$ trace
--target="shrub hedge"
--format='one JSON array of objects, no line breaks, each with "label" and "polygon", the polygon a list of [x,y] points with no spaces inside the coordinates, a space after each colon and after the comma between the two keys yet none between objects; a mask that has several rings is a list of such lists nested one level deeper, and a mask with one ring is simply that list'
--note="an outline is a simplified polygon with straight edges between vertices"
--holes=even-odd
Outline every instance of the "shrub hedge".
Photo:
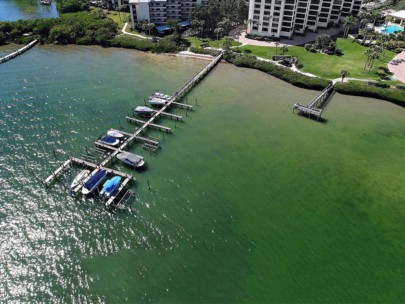
[{"label": "shrub hedge", "polygon": [[323,90],[330,82],[329,80],[315,77],[310,77],[293,71],[287,68],[278,66],[272,63],[264,61],[259,60],[255,57],[250,55],[239,55],[235,56],[227,56],[226,59],[231,62],[237,66],[242,67],[254,68],[262,71],[268,74],[288,82],[295,86],[303,88],[318,90]]},{"label": "shrub hedge", "polygon": [[[330,82],[330,80],[314,77],[310,77],[293,71],[287,68],[281,67],[269,62],[259,60],[254,56],[246,54],[245,55],[237,54],[229,54],[224,58],[239,67],[245,67],[258,69],[268,74],[288,82],[295,86],[308,89],[323,90]],[[339,82],[335,84],[336,91],[343,94],[368,97],[386,100],[398,105],[405,107],[405,90],[384,88],[379,86],[369,86],[366,82],[354,81],[356,82],[341,83]]]},{"label": "shrub hedge", "polygon": [[396,89],[390,89],[373,86],[368,85],[366,82],[353,82],[343,83],[337,82],[335,86],[336,91],[343,94],[368,97],[386,100],[398,105],[405,107],[405,91]]},{"label": "shrub hedge", "polygon": [[212,49],[207,49],[196,47],[190,47],[190,51],[197,54],[205,54],[214,56],[214,57],[219,55],[220,51]]}]

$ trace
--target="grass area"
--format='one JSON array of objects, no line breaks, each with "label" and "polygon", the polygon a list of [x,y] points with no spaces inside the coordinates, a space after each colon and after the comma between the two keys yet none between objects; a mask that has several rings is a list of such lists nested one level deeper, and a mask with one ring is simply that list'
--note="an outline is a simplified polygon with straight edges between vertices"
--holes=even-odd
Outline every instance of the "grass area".
[{"label": "grass area", "polygon": [[[118,24],[118,27],[120,31],[123,28],[126,21],[130,15],[130,13],[126,12],[120,12],[112,10],[101,9],[106,16],[109,18],[111,18],[114,22]],[[89,10],[92,12],[98,12],[100,9],[101,8],[96,8],[94,7]]]},{"label": "grass area", "polygon": [[[383,57],[375,61],[374,68],[370,73],[364,69],[366,57],[364,53],[367,48],[356,43],[353,43],[351,39],[345,39],[339,38],[337,41],[337,46],[343,50],[344,55],[340,56],[307,52],[303,47],[295,46],[289,46],[289,50],[286,54],[298,57],[304,66],[301,71],[314,74],[320,77],[328,78],[332,79],[340,77],[340,70],[348,70],[350,74],[348,77],[355,78],[380,79],[379,77],[375,72],[378,67],[387,67],[387,63],[396,55],[394,52],[387,51]],[[240,50],[249,50],[256,56],[270,59],[272,55],[276,55],[276,47],[265,47],[248,45],[246,46],[240,47]],[[282,54],[279,46],[277,49],[277,54]]]},{"label": "grass area", "polygon": [[[196,37],[190,37],[186,39],[191,45],[191,47],[199,47],[201,46],[201,42],[208,40],[209,40],[209,46],[213,47],[214,48],[222,48],[222,45],[224,41],[227,37],[217,40],[215,39],[203,38],[203,39]],[[232,46],[237,46],[241,45],[241,43],[236,41],[232,41]]]}]

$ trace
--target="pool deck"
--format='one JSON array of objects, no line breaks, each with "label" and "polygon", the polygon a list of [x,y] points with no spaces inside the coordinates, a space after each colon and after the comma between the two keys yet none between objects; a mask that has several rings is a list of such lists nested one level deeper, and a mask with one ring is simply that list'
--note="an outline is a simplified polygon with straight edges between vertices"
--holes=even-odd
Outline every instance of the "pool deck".
[{"label": "pool deck", "polygon": [[389,62],[388,67],[390,71],[394,74],[395,79],[405,83],[405,51],[402,51],[401,53],[396,56]]}]

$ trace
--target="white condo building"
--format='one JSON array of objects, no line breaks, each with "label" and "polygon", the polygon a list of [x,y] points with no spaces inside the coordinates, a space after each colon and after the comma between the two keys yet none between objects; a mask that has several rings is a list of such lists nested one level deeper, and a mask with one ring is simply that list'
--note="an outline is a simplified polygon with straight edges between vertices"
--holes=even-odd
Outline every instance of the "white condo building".
[{"label": "white condo building", "polygon": [[134,27],[135,22],[138,22],[146,20],[150,23],[153,23],[157,25],[164,25],[167,20],[175,19],[179,21],[185,21],[188,19],[189,15],[194,8],[198,5],[205,4],[208,0],[129,0],[130,11],[132,27]]},{"label": "white condo building", "polygon": [[307,30],[315,31],[319,28],[327,28],[337,23],[346,16],[351,15],[357,15],[362,4],[362,0],[250,0],[249,7],[248,28],[247,32],[251,34],[274,37],[278,37],[291,38],[294,33],[302,34]]}]

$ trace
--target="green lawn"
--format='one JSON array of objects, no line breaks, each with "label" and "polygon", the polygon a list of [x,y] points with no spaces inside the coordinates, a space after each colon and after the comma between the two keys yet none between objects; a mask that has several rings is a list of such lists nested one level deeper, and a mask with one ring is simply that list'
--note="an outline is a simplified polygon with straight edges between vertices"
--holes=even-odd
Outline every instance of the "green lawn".
[{"label": "green lawn", "polygon": [[[378,67],[387,67],[387,64],[396,54],[387,50],[385,54],[381,59],[375,61],[374,68],[370,73],[363,69],[365,64],[366,56],[363,52],[368,48],[355,43],[353,43],[351,39],[346,39],[338,38],[337,43],[338,47],[342,49],[344,54],[341,56],[320,54],[307,52],[303,47],[295,46],[289,46],[289,50],[286,54],[298,57],[304,66],[301,71],[311,73],[321,77],[333,79],[340,77],[340,70],[349,70],[349,77],[356,78],[362,78],[379,79],[378,75],[374,73]],[[239,48],[241,50],[249,50],[256,56],[270,59],[276,52],[276,47],[263,47],[247,45]],[[279,46],[277,49],[277,53],[282,54]]]},{"label": "green lawn", "polygon": [[[112,20],[118,24],[119,31],[120,29],[121,31],[126,21],[128,16],[130,16],[130,13],[126,12],[118,12],[118,11],[102,9],[103,13],[106,14],[107,17],[112,19]],[[95,13],[99,11],[101,9],[97,8],[94,7],[90,9],[90,11]]]},{"label": "green lawn", "polygon": [[[223,38],[219,40],[206,38],[203,39],[195,37],[190,37],[186,39],[191,45],[193,47],[200,47],[202,40],[209,40],[209,45],[214,48],[222,48],[222,45],[226,37]],[[232,41],[232,46],[238,46],[242,44],[236,41]]]}]

